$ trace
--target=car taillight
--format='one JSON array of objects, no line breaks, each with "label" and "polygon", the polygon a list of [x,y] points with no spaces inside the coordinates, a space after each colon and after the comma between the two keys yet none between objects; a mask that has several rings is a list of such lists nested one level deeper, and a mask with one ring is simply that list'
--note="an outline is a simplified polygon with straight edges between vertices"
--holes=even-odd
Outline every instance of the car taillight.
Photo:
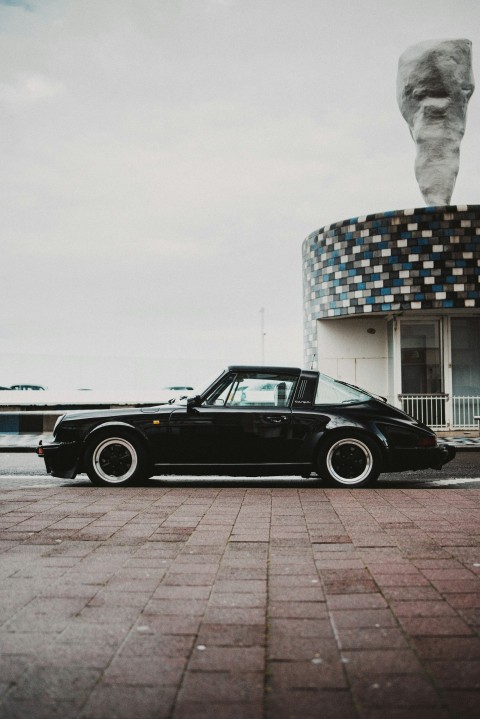
[{"label": "car taillight", "polygon": [[417,443],[417,446],[422,447],[435,447],[437,444],[437,440],[436,436],[424,436],[419,439]]}]

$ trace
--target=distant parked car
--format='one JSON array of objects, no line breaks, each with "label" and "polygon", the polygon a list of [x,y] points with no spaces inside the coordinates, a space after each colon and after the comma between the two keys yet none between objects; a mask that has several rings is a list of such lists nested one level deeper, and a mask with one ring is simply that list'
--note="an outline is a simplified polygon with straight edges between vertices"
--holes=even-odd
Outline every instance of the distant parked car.
[{"label": "distant parked car", "polygon": [[12,388],[8,387],[0,386],[0,391],[3,390],[9,390]]},{"label": "distant parked car", "polygon": [[12,390],[45,390],[46,388],[42,386],[38,385],[24,384],[16,384],[18,385],[13,385],[9,388]]},{"label": "distant parked car", "polygon": [[80,472],[86,472],[93,483],[100,486],[127,486],[156,474],[233,475],[299,475],[307,477],[314,471],[328,483],[349,488],[371,485],[380,473],[429,468],[439,468],[454,457],[456,450],[446,445],[439,446],[432,430],[367,392],[328,377],[315,371],[284,367],[230,366],[194,396],[165,405],[147,407],[69,412],[58,419],[53,431],[53,441],[38,446],[37,454],[44,458],[47,471],[56,477],[73,478]]},{"label": "distant parked car", "polygon": [[170,403],[177,401],[190,395],[194,389],[192,386],[172,385],[161,388],[163,393],[164,392],[168,395]]},{"label": "distant parked car", "polygon": [[195,389],[191,386],[180,386],[176,385],[174,386],[167,386],[162,389],[166,390],[170,390],[176,392],[189,392]]}]

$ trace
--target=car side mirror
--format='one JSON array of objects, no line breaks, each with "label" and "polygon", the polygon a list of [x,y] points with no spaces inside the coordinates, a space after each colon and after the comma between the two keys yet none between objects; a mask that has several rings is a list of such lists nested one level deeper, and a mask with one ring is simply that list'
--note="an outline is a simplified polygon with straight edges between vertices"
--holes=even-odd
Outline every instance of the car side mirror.
[{"label": "car side mirror", "polygon": [[197,395],[193,397],[189,397],[187,400],[187,410],[191,410],[196,407],[200,406],[201,402],[201,395]]}]

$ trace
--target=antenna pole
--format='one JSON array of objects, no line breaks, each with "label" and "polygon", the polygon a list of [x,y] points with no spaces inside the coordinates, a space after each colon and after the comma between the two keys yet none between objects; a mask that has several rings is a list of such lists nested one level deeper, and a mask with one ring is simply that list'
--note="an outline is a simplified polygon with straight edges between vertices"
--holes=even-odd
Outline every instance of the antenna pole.
[{"label": "antenna pole", "polygon": [[265,365],[265,334],[266,336],[265,327],[265,310],[263,306],[260,310],[261,320],[261,363]]}]

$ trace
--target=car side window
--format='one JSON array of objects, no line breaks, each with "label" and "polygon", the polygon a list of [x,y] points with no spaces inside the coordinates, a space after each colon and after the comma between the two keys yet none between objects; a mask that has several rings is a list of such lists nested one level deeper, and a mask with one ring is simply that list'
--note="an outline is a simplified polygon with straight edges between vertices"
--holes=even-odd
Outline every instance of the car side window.
[{"label": "car side window", "polygon": [[350,404],[358,403],[367,401],[372,398],[370,395],[358,388],[353,387],[336,380],[326,375],[320,374],[317,389],[315,401],[315,405],[327,405]]},{"label": "car side window", "polygon": [[297,377],[286,375],[275,375],[264,373],[247,373],[249,374],[237,375],[235,381],[226,396],[225,406],[230,407],[250,407],[273,406],[285,407],[289,405]]}]

